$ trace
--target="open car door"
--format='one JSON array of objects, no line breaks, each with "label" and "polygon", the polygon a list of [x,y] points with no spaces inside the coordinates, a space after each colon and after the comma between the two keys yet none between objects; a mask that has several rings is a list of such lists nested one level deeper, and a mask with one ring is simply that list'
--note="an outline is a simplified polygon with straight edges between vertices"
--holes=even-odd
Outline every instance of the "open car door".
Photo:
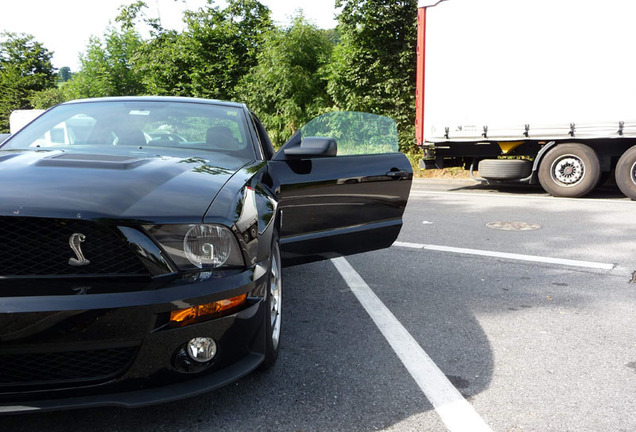
[{"label": "open car door", "polygon": [[311,121],[273,156],[269,166],[282,215],[280,238],[283,262],[286,266],[389,247],[396,240],[402,225],[402,216],[407,202],[412,180],[412,170],[409,160],[398,150],[397,129],[393,119],[372,114],[353,112],[331,112],[323,115]]}]

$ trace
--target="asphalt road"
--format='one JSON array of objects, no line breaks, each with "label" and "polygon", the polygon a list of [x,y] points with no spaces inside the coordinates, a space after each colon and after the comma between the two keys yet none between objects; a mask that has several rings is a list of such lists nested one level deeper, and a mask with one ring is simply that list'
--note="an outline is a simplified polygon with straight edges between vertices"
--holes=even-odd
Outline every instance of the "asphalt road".
[{"label": "asphalt road", "polygon": [[[460,181],[417,180],[414,184],[399,243],[392,248],[346,258],[353,268],[465,400],[478,417],[494,431],[636,431],[636,283],[629,283],[636,266],[636,205],[608,187],[587,199],[556,199],[536,189],[497,189]],[[165,405],[133,410],[109,408],[0,417],[2,432],[42,430],[49,432],[74,430],[117,431],[445,431],[449,421],[465,414],[453,406],[436,406],[409,373],[394,350],[394,341],[385,337],[331,261],[285,269],[284,322],[281,356],[275,368],[265,373],[255,373],[227,387],[202,396]]]}]

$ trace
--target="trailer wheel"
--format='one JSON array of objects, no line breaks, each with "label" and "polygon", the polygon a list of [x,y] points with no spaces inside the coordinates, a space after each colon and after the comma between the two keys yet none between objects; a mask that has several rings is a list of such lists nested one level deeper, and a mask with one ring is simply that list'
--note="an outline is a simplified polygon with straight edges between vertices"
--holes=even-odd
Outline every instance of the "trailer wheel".
[{"label": "trailer wheel", "polygon": [[617,163],[615,176],[618,187],[624,194],[633,200],[636,200],[636,146],[633,146],[626,151],[621,157]]},{"label": "trailer wheel", "polygon": [[479,176],[488,180],[516,180],[525,178],[531,175],[532,171],[532,162],[527,160],[501,159],[484,159],[479,162],[478,168]]},{"label": "trailer wheel", "polygon": [[547,153],[540,164],[538,174],[540,184],[551,195],[559,197],[581,197],[592,191],[598,183],[600,178],[600,163],[595,151],[587,145],[573,143],[559,144]]}]

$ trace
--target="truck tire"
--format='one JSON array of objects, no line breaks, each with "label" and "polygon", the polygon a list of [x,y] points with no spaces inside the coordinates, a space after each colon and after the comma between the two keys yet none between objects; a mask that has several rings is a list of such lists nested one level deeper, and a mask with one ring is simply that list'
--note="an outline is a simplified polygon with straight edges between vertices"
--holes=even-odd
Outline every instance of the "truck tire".
[{"label": "truck tire", "polygon": [[615,179],[618,186],[622,193],[633,200],[636,200],[636,146],[633,146],[624,153],[619,160],[616,167]]},{"label": "truck tire", "polygon": [[478,167],[479,176],[488,180],[516,180],[525,178],[530,176],[532,172],[532,162],[527,160],[499,159],[486,159],[479,162]]},{"label": "truck tire", "polygon": [[548,152],[541,161],[538,172],[539,182],[546,192],[557,197],[581,197],[592,191],[599,182],[601,172],[599,159],[595,151],[587,145],[575,143],[567,143],[558,145]]}]

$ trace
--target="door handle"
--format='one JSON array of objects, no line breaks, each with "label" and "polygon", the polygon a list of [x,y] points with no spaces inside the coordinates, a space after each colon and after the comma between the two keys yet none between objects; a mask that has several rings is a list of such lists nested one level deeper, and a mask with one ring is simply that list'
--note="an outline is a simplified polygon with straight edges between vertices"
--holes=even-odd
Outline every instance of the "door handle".
[{"label": "door handle", "polygon": [[388,172],[385,175],[393,179],[403,179],[408,178],[410,173],[406,171],[402,170],[392,170]]}]

